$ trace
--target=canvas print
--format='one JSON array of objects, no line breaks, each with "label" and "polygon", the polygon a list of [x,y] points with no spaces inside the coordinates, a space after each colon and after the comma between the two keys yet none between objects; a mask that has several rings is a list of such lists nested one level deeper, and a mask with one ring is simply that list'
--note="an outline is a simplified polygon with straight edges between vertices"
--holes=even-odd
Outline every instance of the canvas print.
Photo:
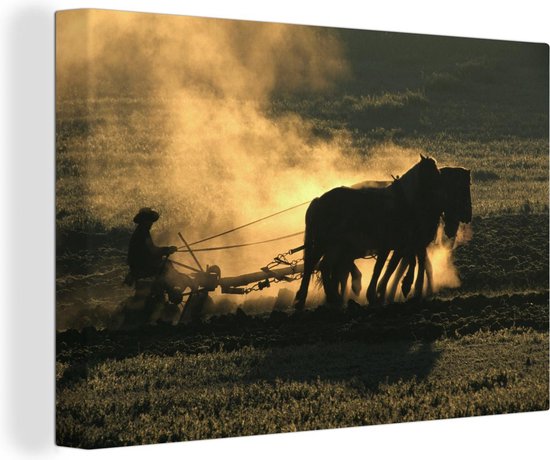
[{"label": "canvas print", "polygon": [[59,445],[83,448],[111,447],[543,410],[549,410],[548,290],[549,286],[548,45],[538,44],[99,10],[71,10],[56,13],[56,437]]}]

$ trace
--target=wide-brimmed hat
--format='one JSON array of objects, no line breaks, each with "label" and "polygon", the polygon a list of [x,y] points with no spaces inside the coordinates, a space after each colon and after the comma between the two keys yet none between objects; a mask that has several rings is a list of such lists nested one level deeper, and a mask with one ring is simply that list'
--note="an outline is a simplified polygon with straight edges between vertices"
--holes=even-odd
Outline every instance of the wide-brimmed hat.
[{"label": "wide-brimmed hat", "polygon": [[143,207],[139,211],[133,219],[133,222],[137,224],[148,222],[156,222],[159,218],[159,213],[153,209],[148,207]]}]

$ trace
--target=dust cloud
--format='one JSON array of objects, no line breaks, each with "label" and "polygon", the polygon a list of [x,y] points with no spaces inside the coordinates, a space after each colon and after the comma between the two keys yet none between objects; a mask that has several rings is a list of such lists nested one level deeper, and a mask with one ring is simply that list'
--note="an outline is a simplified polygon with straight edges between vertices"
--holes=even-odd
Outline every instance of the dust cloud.
[{"label": "dust cloud", "polygon": [[446,238],[443,229],[443,225],[440,225],[434,242],[427,247],[427,255],[432,266],[433,274],[433,291],[437,292],[443,288],[455,288],[460,286],[460,280],[457,269],[454,265],[452,257],[452,252],[454,241]]},{"label": "dust cloud", "polygon": [[[278,94],[309,94],[332,91],[335,84],[346,80],[350,73],[343,46],[330,29],[275,24],[94,10],[81,10],[58,13],[56,43],[57,74],[56,93],[58,112],[76,101],[84,101],[84,111],[75,114],[89,121],[85,139],[79,146],[86,173],[86,204],[107,227],[128,227],[137,208],[150,205],[160,209],[162,218],[152,231],[157,244],[181,245],[176,232],[181,231],[191,242],[312,199],[335,186],[350,185],[367,180],[391,180],[392,175],[401,175],[418,160],[420,151],[384,144],[364,153],[357,150],[350,133],[340,129],[328,139],[314,135],[314,122],[291,113],[274,116],[269,111],[271,98]],[[256,271],[278,254],[301,244],[301,236],[275,243],[233,250],[199,253],[202,264],[219,264],[224,276]],[[198,246],[218,246],[263,240],[304,230],[305,206],[264,222]],[[447,251],[430,253],[439,285],[455,282],[438,278],[439,266],[453,267]],[[180,253],[176,260],[189,264],[192,260]],[[276,295],[277,290],[269,289],[267,295]]]},{"label": "dust cloud", "polygon": [[174,89],[191,88],[198,92],[213,94],[221,99],[234,97],[263,102],[273,90],[308,90],[319,91],[329,89],[336,79],[344,77],[349,74],[349,68],[342,56],[342,48],[336,36],[327,29],[279,24],[99,10],[75,10],[57,13],[56,46],[58,99],[82,94],[93,97],[125,94],[172,97]]}]

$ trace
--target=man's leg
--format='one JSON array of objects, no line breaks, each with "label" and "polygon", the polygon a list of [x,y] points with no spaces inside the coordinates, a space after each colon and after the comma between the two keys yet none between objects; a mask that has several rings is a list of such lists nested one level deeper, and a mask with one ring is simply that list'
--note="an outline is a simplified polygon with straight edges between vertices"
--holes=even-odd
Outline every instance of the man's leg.
[{"label": "man's leg", "polygon": [[166,261],[160,277],[164,284],[167,292],[172,303],[180,303],[182,300],[182,293],[187,288],[193,288],[194,284],[192,278],[187,275],[176,270],[173,264],[169,260]]}]

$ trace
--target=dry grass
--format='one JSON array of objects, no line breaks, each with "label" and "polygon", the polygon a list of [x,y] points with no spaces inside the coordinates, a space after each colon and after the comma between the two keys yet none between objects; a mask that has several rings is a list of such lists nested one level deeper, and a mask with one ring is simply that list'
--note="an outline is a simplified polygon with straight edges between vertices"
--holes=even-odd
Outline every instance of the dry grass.
[{"label": "dry grass", "polygon": [[59,444],[91,448],[212,438],[456,417],[548,409],[547,334],[511,330],[492,333],[480,333],[457,340],[445,340],[432,343],[395,343],[376,345],[357,343],[304,345],[264,350],[247,347],[231,352],[204,353],[193,356],[179,354],[171,357],[145,356],[105,362],[91,368],[86,379],[76,379],[60,389],[57,402],[57,440]]}]

